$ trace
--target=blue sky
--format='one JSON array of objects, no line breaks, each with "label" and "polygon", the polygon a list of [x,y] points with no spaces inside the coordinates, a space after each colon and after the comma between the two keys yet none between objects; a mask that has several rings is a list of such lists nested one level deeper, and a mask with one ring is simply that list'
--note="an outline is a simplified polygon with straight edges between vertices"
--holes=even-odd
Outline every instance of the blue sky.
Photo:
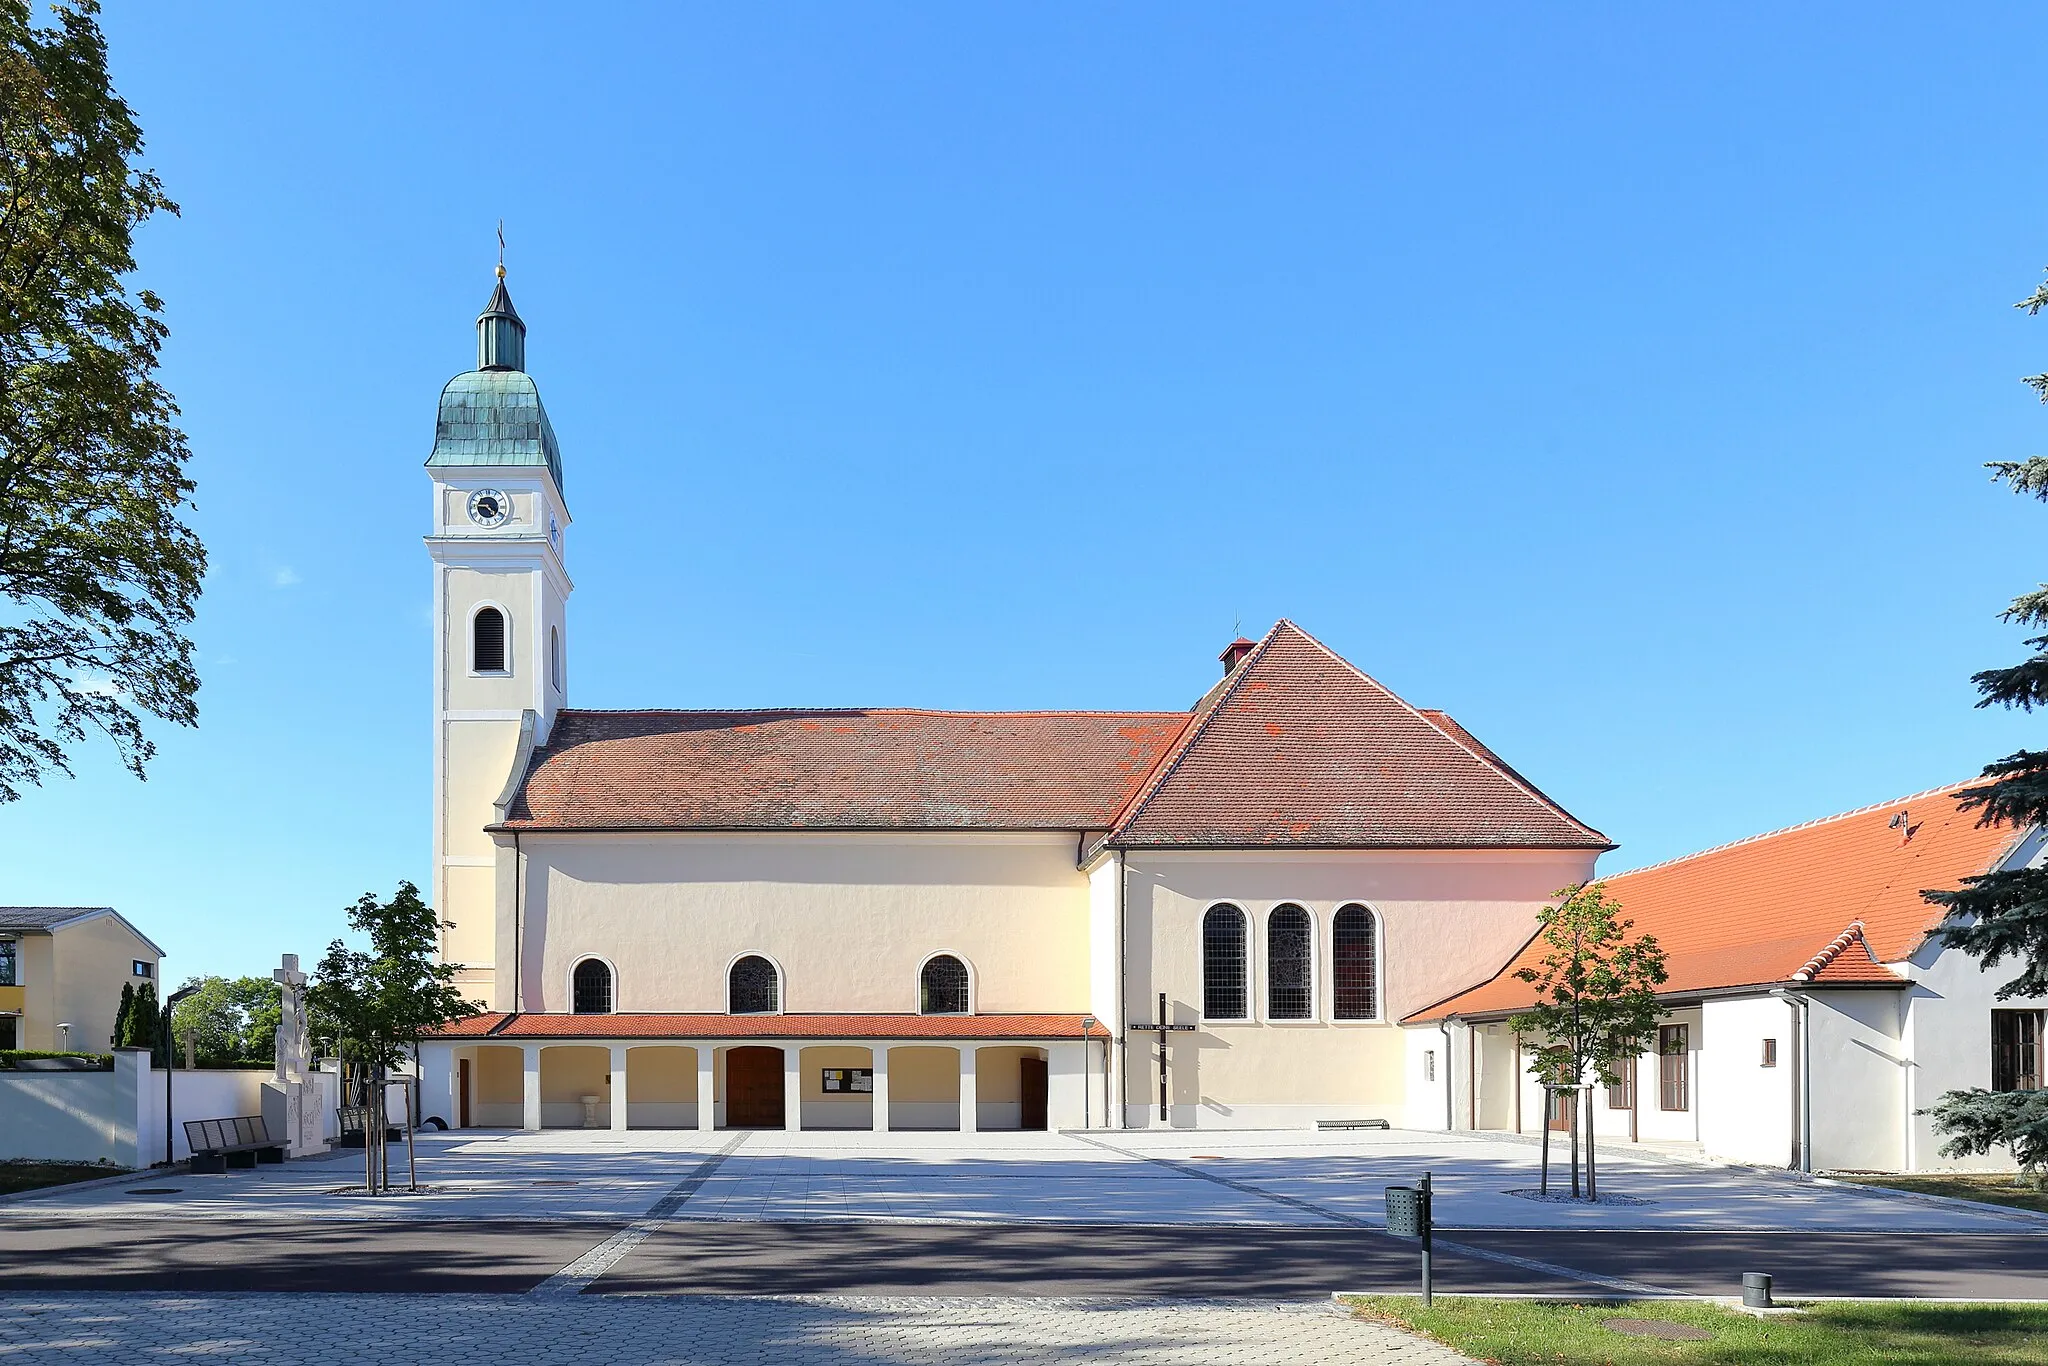
[{"label": "blue sky", "polygon": [[1210,683],[1235,622],[1253,635],[1287,615],[1417,704],[1444,707],[1620,846],[1613,870],[1948,781],[2029,740],[2028,720],[1973,711],[1968,675],[2022,651],[1997,609],[2044,575],[2048,513],[1991,487],[1980,462],[2037,452],[2047,419],[2016,377],[2048,367],[2048,326],[2011,310],[2048,262],[2048,188],[2036,169],[2043,96],[2015,57],[2037,45],[2038,16],[2019,6],[814,6],[166,7],[116,1],[106,17],[117,80],[184,215],[145,231],[140,278],[168,300],[167,378],[183,403],[211,568],[197,632],[205,683],[197,732],[168,732],[147,784],[125,777],[105,747],[0,814],[0,901],[118,905],[171,951],[167,975],[266,970],[281,949],[316,955],[357,893],[428,872],[428,453],[438,387],[469,364],[502,216],[534,372],[563,443],[572,531],[571,698],[578,705],[900,704],[966,708],[1186,706]]}]

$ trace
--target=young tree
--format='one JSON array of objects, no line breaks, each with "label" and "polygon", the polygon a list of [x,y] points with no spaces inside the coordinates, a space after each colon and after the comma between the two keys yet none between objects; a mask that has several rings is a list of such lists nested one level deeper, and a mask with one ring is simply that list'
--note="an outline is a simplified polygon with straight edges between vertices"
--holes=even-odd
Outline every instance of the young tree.
[{"label": "young tree", "polygon": [[[344,1092],[352,1103],[371,1107],[365,1126],[367,1149],[372,1125],[381,1135],[382,1079],[386,1070],[401,1063],[427,1033],[480,1012],[480,1005],[464,1000],[452,984],[455,968],[438,960],[442,921],[422,900],[414,883],[401,882],[389,903],[367,892],[347,911],[349,927],[367,939],[368,949],[353,948],[340,939],[334,940],[316,968],[306,994],[315,1034],[333,1040],[342,1059]],[[368,1153],[366,1185],[374,1189],[378,1178]]]},{"label": "young tree", "polygon": [[36,28],[33,0],[0,0],[0,805],[52,772],[69,773],[69,749],[95,733],[109,737],[125,765],[140,778],[155,749],[144,733],[145,717],[192,726],[198,680],[187,634],[205,567],[204,550],[184,520],[193,487],[183,467],[189,453],[172,396],[155,378],[165,331],[156,294],[128,289],[134,228],[159,211],[177,213],[155,174],[138,166],[143,141],[131,110],[111,89],[95,0],[55,0],[53,26]]},{"label": "young tree", "polygon": [[[1561,890],[1539,918],[1545,953],[1538,966],[1517,970],[1515,977],[1536,987],[1537,1005],[1510,1020],[1510,1028],[1539,1039],[1528,1069],[1548,1084],[1578,1086],[1589,1076],[1608,1087],[1622,1083],[1622,1066],[1630,1066],[1655,1038],[1660,1013],[1655,990],[1667,980],[1664,953],[1652,935],[1629,936],[1634,922],[1621,918],[1621,904],[1596,883]],[[1572,1108],[1573,1198],[1579,1195],[1577,1172],[1581,1112],[1575,1088]],[[1594,1137],[1589,1122],[1584,1128],[1590,1197],[1598,1198],[1592,1182]]]},{"label": "young tree", "polygon": [[[1949,912],[1941,932],[1944,944],[1975,956],[1987,969],[2011,959],[2018,974],[1996,992],[1999,999],[2048,996],[2048,869],[2022,868],[1963,878],[1960,889],[1925,891],[1925,898]],[[1942,1154],[1956,1157],[1983,1154],[1995,1146],[2011,1147],[2024,1172],[2037,1181],[2048,1150],[2048,1117],[2039,1092],[1995,1092],[1974,1088],[1946,1093],[1930,1110],[1937,1131],[1949,1137]],[[1982,783],[1958,793],[1961,809],[1978,811],[1981,825],[2004,824],[2017,831],[2048,823],[2048,752],[2023,749],[1984,767]],[[2000,706],[2031,711],[2048,704],[2048,583],[2015,598],[2000,616],[2008,622],[2038,632],[2023,641],[2032,653],[2017,664],[1974,674],[1979,707]],[[2036,456],[2023,461],[1993,462],[1986,467],[2015,493],[2048,502],[2048,458]],[[2048,306],[2048,282],[2015,306],[2033,317]],[[2048,404],[2048,373],[2024,378]]]}]

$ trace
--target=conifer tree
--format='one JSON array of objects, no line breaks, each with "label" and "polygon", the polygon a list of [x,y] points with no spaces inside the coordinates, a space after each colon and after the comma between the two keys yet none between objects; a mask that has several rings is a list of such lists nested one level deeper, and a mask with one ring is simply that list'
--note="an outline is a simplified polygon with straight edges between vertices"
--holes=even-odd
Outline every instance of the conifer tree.
[{"label": "conifer tree", "polygon": [[[2048,995],[2048,869],[2018,868],[1965,877],[1959,889],[1925,891],[1924,898],[1949,912],[1940,933],[1944,944],[1974,956],[1989,970],[2010,959],[2018,974],[1996,992],[1999,1000]],[[2048,1115],[2035,1092],[1998,1093],[1976,1088],[1948,1093],[1930,1110],[1937,1130],[1949,1138],[1942,1153],[1954,1157],[1980,1155],[1997,1146],[2011,1147],[2024,1170],[2038,1179],[2040,1164],[2048,1161]],[[1961,809],[1978,812],[1980,825],[2002,824],[2016,831],[2048,824],[2048,751],[2021,749],[1984,767],[1981,782],[1958,793]],[[2023,640],[2031,654],[2015,664],[1974,674],[1979,707],[1999,706],[2031,712],[2048,704],[2048,583],[2015,598],[2001,614],[2005,621],[2036,632]],[[1989,463],[1994,479],[2021,496],[2048,502],[2048,457],[2034,456],[2025,460]],[[2015,306],[2032,317],[2048,307],[2048,282]],[[2048,404],[2048,372],[2023,379]]]},{"label": "conifer tree", "polygon": [[126,1024],[133,1010],[135,994],[133,981],[124,983],[117,1011],[117,1016],[109,1042],[112,1047],[121,1047],[126,1046],[123,1041]]}]

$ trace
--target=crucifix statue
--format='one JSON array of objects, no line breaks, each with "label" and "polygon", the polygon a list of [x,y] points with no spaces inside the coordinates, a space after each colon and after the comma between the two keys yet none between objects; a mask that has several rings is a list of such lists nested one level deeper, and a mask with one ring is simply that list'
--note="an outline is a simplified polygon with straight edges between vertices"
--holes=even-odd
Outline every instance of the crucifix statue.
[{"label": "crucifix statue", "polygon": [[1160,992],[1157,999],[1157,1023],[1134,1022],[1129,1025],[1131,1031],[1156,1033],[1158,1037],[1158,1057],[1159,1117],[1162,1122],[1168,1119],[1168,1035],[1172,1032],[1195,1031],[1195,1024],[1171,1024],[1166,993]]},{"label": "crucifix statue", "polygon": [[305,1081],[309,1074],[311,1061],[304,1006],[304,990],[309,976],[300,970],[298,955],[283,954],[280,969],[273,970],[272,979],[280,984],[281,1010],[280,1023],[275,1035],[275,1079],[279,1081]]}]

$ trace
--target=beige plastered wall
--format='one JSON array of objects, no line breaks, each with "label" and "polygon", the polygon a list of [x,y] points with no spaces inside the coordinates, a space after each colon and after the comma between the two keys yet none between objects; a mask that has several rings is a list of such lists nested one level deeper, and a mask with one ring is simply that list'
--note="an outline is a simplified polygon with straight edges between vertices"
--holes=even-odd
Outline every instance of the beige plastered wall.
[{"label": "beige plastered wall", "polygon": [[[615,968],[616,1008],[623,1012],[723,1012],[728,965],[741,954],[763,954],[782,969],[784,1010],[793,1013],[916,1013],[918,969],[935,952],[955,953],[969,964],[976,1013],[1083,1013],[1089,1009],[1089,882],[1075,866],[1075,840],[1065,835],[526,835],[521,841],[519,1009],[566,1011],[572,967],[585,956],[601,957]],[[502,962],[512,962],[514,857],[509,838],[501,844],[498,934]],[[499,972],[499,1008],[511,1008],[512,984]]]},{"label": "beige plastered wall", "polygon": [[[162,993],[159,958],[155,949],[114,916],[99,916],[43,934],[21,935],[21,971],[25,990],[21,1040],[24,1048],[51,1050],[63,1047],[78,1051],[107,1051],[124,985],[154,983]],[[138,959],[151,964],[151,978],[135,978],[131,965]],[[73,1024],[68,1039],[59,1039],[58,1023]]]},{"label": "beige plastered wall", "polygon": [[[1305,1125],[1319,1118],[1381,1118],[1404,1123],[1409,1069],[1399,1018],[1492,976],[1526,943],[1551,892],[1592,875],[1593,854],[1550,851],[1129,852],[1126,857],[1127,1010],[1134,1019],[1155,1014],[1157,992],[1166,992],[1173,1021],[1199,1028],[1169,1036],[1167,1123],[1175,1127]],[[1334,1021],[1329,973],[1331,920],[1337,908],[1355,902],[1375,911],[1379,929],[1381,1021]],[[1250,917],[1249,1021],[1203,1020],[1201,925],[1207,910],[1221,901],[1239,906]],[[1308,909],[1314,928],[1314,1020],[1304,1022],[1267,1020],[1266,916],[1285,901]],[[1122,1084],[1130,1124],[1158,1126],[1156,1036],[1131,1034]]]}]

